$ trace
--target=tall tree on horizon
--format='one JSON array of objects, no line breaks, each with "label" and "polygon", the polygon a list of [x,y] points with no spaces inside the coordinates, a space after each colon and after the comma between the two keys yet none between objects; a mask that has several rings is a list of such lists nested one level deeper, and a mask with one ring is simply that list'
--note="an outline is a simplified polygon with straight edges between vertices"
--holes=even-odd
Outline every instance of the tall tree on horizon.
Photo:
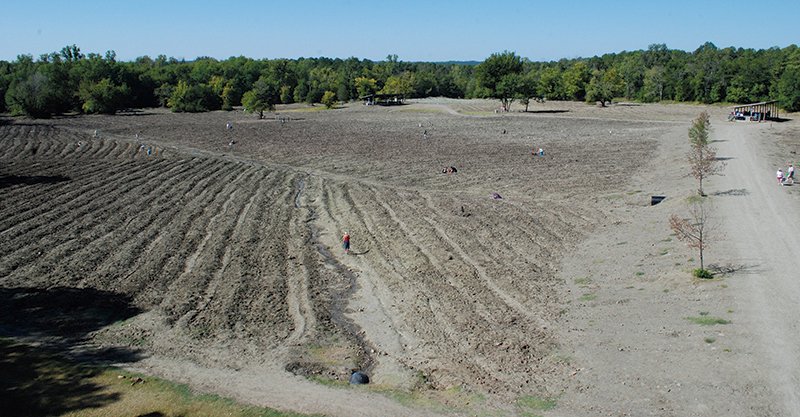
[{"label": "tall tree on horizon", "polygon": [[508,111],[521,85],[521,75],[523,68],[523,60],[513,52],[505,51],[502,53],[494,53],[482,63],[477,66],[475,73],[479,84],[490,91],[491,97],[499,99],[504,111]]}]

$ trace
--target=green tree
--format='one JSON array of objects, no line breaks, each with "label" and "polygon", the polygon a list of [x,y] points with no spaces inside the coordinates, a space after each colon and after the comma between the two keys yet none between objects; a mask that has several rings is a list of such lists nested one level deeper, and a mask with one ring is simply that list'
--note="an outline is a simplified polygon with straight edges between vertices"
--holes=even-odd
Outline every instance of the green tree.
[{"label": "green tree", "polygon": [[560,70],[553,65],[542,70],[539,79],[539,85],[537,90],[540,97],[555,100],[564,98],[564,90],[562,82],[563,80]]},{"label": "green tree", "polygon": [[154,95],[157,100],[158,104],[162,107],[167,107],[168,105],[169,99],[172,95],[174,90],[174,86],[167,83],[164,83],[154,90]]},{"label": "green tree", "polygon": [[499,99],[504,110],[508,111],[511,103],[516,93],[515,87],[520,86],[519,77],[523,69],[523,60],[513,52],[505,51],[502,53],[497,53],[493,54],[483,62],[476,67],[475,75],[480,86],[484,87],[489,90],[491,97]]},{"label": "green tree", "polygon": [[589,102],[595,101],[599,102],[604,107],[605,103],[611,101],[614,97],[618,97],[624,89],[624,82],[613,67],[605,71],[596,70],[593,75],[587,88],[586,100]]},{"label": "green tree", "polygon": [[367,95],[374,94],[378,90],[377,86],[377,82],[374,78],[360,77],[355,77],[355,86],[359,97],[369,96]]},{"label": "green tree", "polygon": [[561,82],[565,94],[567,99],[582,101],[586,95],[586,85],[590,79],[590,72],[587,64],[583,61],[577,61],[562,73]]},{"label": "green tree", "polygon": [[280,87],[280,102],[284,104],[289,104],[293,102],[293,88],[287,85],[284,85]]},{"label": "green tree", "polygon": [[643,82],[643,92],[642,97],[645,102],[658,102],[662,100],[664,95],[665,79],[665,69],[660,66],[656,66],[646,70]]},{"label": "green tree", "polygon": [[126,84],[117,85],[108,78],[105,78],[96,83],[88,82],[82,83],[79,92],[79,96],[82,102],[82,110],[87,113],[92,113],[113,114],[125,107],[125,101],[130,93],[129,89]]},{"label": "green tree", "polygon": [[708,113],[704,111],[693,121],[688,133],[691,149],[687,156],[690,167],[690,172],[699,182],[698,195],[705,196],[703,188],[703,180],[712,175],[720,175],[724,165],[716,158],[716,149],[711,147],[708,140],[709,136],[710,123]]},{"label": "green tree", "polygon": [[327,107],[325,108],[332,109],[338,103],[337,98],[337,94],[331,91],[326,91],[323,95],[321,102],[323,104]]},{"label": "green tree", "polygon": [[517,92],[515,98],[517,98],[521,103],[525,105],[525,112],[528,112],[529,103],[531,98],[536,96],[537,90],[537,81],[533,73],[529,73],[521,77]]},{"label": "green tree", "polygon": [[800,110],[800,67],[787,67],[782,74],[780,79],[777,84],[777,99],[780,105],[785,109],[792,112]]},{"label": "green tree", "polygon": [[54,93],[54,89],[49,78],[38,71],[23,79],[12,81],[6,94],[6,102],[13,115],[25,115],[35,118],[48,118],[56,112],[57,98]]},{"label": "green tree", "polygon": [[265,110],[273,111],[275,105],[280,102],[280,87],[277,81],[262,75],[253,85],[253,89],[245,93],[242,99],[242,103],[246,112],[259,112],[259,119],[263,119],[263,114]]},{"label": "green tree", "polygon": [[180,81],[174,89],[168,101],[168,106],[175,112],[202,112],[220,108],[220,98],[213,91],[211,87],[205,84],[195,85],[190,85],[185,81]]},{"label": "green tree", "polygon": [[384,86],[380,91],[381,94],[396,94],[408,97],[412,96],[415,92],[416,78],[414,74],[408,70],[398,75],[389,76]]}]

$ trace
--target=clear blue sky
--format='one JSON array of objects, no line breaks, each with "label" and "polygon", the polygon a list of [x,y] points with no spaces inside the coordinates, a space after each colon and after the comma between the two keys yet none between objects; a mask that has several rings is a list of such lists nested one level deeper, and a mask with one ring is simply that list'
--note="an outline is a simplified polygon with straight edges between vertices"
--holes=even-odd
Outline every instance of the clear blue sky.
[{"label": "clear blue sky", "polygon": [[190,60],[203,55],[221,59],[241,55],[253,58],[352,57],[382,60],[389,54],[397,54],[402,61],[483,60],[492,53],[508,50],[535,61],[594,56],[626,50],[646,49],[650,44],[665,43],[669,48],[692,51],[708,40],[721,48],[730,46],[759,49],[800,43],[800,0],[741,1],[695,0],[652,1],[648,0],[497,0],[493,1],[405,0],[281,0],[277,1],[101,0],[3,0],[0,18],[0,60],[13,60],[20,54],[39,55],[60,50],[63,46],[75,44],[85,53],[115,50],[118,59],[128,61],[144,55],[155,57],[160,54]]}]

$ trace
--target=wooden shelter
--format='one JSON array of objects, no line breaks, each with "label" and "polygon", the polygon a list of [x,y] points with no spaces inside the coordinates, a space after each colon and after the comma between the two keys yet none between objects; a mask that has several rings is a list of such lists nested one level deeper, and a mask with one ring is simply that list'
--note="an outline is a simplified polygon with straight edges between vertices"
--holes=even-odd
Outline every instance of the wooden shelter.
[{"label": "wooden shelter", "polygon": [[371,94],[359,98],[364,101],[366,105],[380,105],[384,106],[389,105],[398,105],[403,104],[404,96],[401,94]]},{"label": "wooden shelter", "polygon": [[747,120],[760,122],[766,120],[778,120],[778,111],[777,100],[763,102],[739,105],[733,107],[732,120]]}]

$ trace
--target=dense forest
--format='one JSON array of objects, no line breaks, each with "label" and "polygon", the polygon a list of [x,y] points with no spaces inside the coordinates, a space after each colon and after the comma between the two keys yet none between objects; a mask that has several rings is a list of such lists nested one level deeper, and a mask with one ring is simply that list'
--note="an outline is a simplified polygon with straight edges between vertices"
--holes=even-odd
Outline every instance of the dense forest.
[{"label": "dense forest", "polygon": [[29,55],[20,55],[14,62],[0,61],[0,111],[33,117],[43,117],[72,112],[112,114],[122,109],[164,106],[178,112],[195,112],[230,109],[242,105],[249,111],[263,112],[280,103],[313,103],[354,100],[372,93],[401,94],[409,98],[439,96],[458,98],[497,98],[507,107],[514,99],[527,105],[530,99],[571,100],[603,103],[615,99],[649,102],[670,101],[712,103],[742,103],[775,100],[787,111],[800,111],[800,49],[795,45],[764,50],[721,48],[707,42],[692,52],[669,49],[663,44],[655,44],[643,50],[548,62],[533,62],[507,51],[495,54],[478,64],[453,63],[403,62],[394,54],[379,62],[354,58],[253,59],[244,57],[232,57],[222,61],[205,57],[190,61],[178,60],[161,55],[154,59],[145,55],[130,62],[119,62],[114,52],[83,54],[75,44],[35,59]]}]

